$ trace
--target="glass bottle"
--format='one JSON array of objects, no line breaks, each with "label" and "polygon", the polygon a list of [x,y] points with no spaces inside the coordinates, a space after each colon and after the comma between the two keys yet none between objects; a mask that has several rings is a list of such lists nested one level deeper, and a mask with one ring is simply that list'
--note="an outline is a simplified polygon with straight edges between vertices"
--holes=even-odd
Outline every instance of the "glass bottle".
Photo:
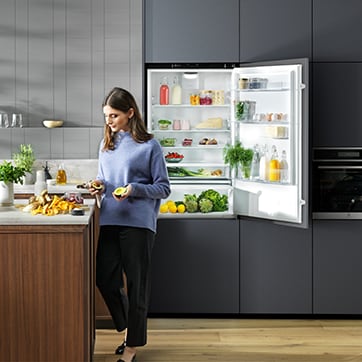
[{"label": "glass bottle", "polygon": [[163,77],[161,82],[160,89],[159,99],[160,105],[168,105],[169,103],[169,94],[168,79],[167,77]]},{"label": "glass bottle", "polygon": [[266,145],[265,144],[260,154],[259,167],[259,179],[263,181],[268,181],[269,179],[269,157],[268,146]]},{"label": "glass bottle", "polygon": [[287,159],[286,151],[284,149],[282,152],[280,164],[280,181],[283,183],[288,183],[289,179],[289,169]]},{"label": "glass bottle", "polygon": [[273,145],[272,148],[272,153],[271,158],[269,164],[269,181],[273,182],[277,182],[280,181],[280,164],[278,159],[278,155],[277,151],[276,146]]},{"label": "glass bottle", "polygon": [[256,144],[254,146],[252,162],[251,163],[251,168],[250,179],[253,180],[259,179],[260,165],[260,153],[259,146],[260,145]]},{"label": "glass bottle", "polygon": [[43,191],[47,189],[47,186],[45,180],[45,175],[43,170],[38,170],[36,174],[36,181],[34,185],[34,194],[36,195],[40,195],[42,192]]},{"label": "glass bottle", "polygon": [[67,180],[67,177],[66,172],[64,168],[64,164],[61,163],[59,166],[56,177],[56,184],[61,185],[62,185],[66,184]]},{"label": "glass bottle", "polygon": [[52,177],[49,171],[48,162],[47,160],[44,167],[43,165],[45,177],[45,181],[49,179],[52,179]]},{"label": "glass bottle", "polygon": [[171,99],[171,103],[174,105],[178,105],[182,103],[182,91],[181,87],[179,83],[179,80],[177,76],[175,76],[174,79],[173,83]]}]

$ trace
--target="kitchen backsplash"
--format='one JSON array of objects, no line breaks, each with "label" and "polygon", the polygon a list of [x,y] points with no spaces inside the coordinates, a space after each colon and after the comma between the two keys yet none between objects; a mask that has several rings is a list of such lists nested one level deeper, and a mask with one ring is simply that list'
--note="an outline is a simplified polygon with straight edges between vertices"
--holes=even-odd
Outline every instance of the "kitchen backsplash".
[{"label": "kitchen backsplash", "polygon": [[[49,172],[53,179],[55,179],[59,165],[63,165],[66,172],[67,178],[67,185],[73,185],[83,183],[93,179],[96,177],[98,168],[98,159],[55,159],[51,160],[41,159],[37,159],[34,164],[32,176],[32,181],[29,181],[29,185],[34,184],[36,178],[36,174],[38,170],[43,170],[44,166],[48,163]],[[16,184],[14,189],[18,190],[25,186],[25,189],[27,185]],[[1,159],[0,162],[4,162]]]},{"label": "kitchen backsplash", "polygon": [[12,158],[13,153],[18,152],[20,144],[32,144],[34,151],[36,159],[93,159],[98,157],[99,145],[103,135],[103,127],[93,128],[80,127],[76,128],[67,128],[65,127],[50,129],[43,128],[0,128],[0,159],[8,159]]}]

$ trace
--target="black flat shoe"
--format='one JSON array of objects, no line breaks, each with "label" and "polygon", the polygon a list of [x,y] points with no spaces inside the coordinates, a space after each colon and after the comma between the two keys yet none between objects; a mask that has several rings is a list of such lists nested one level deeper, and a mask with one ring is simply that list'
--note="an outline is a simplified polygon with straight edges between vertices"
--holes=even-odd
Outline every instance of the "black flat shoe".
[{"label": "black flat shoe", "polygon": [[126,346],[126,341],[123,342],[123,343],[116,348],[115,353],[115,354],[119,355],[123,354]]},{"label": "black flat shoe", "polygon": [[[136,355],[134,355],[131,361],[132,362],[136,362]],[[116,362],[126,362],[122,359],[120,359]]]}]

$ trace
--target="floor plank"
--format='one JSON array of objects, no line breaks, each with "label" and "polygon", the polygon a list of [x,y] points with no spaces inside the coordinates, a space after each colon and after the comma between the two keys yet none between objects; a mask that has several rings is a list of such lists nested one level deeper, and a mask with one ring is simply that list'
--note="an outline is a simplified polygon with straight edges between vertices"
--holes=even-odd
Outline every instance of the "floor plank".
[{"label": "floor plank", "polygon": [[[362,320],[304,320],[238,319],[149,319],[148,345],[137,350],[137,362],[204,362],[208,361],[231,362],[338,362],[362,362]],[[120,356],[114,355],[114,350],[124,337],[113,330],[97,330],[94,362],[116,362]]]}]

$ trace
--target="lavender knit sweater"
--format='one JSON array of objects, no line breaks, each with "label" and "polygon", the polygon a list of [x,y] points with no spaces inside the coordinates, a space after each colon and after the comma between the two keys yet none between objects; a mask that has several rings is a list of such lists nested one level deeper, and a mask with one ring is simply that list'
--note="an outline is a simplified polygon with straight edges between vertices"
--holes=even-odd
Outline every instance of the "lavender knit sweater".
[{"label": "lavender knit sweater", "polygon": [[[152,139],[144,143],[138,143],[133,140],[129,133],[120,131],[116,134],[115,141],[115,149],[111,151],[102,151],[103,141],[100,147],[98,172],[97,179],[102,180],[105,186],[105,190],[102,196],[102,200],[100,212],[100,225],[119,225],[123,226],[147,228],[155,232],[158,213],[161,199],[167,198],[170,193],[170,186],[165,162],[162,150],[157,140]],[[131,183],[132,189],[131,195],[120,203],[113,198],[112,193],[116,187],[127,185]]]}]

